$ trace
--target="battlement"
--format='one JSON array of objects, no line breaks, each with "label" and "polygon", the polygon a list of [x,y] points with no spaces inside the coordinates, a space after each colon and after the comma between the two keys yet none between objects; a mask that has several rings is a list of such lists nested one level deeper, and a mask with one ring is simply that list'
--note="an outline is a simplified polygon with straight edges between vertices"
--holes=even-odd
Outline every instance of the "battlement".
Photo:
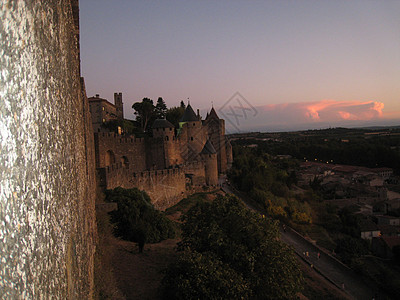
[{"label": "battlement", "polygon": [[179,174],[185,173],[184,172],[183,168],[178,166],[173,168],[158,170],[149,170],[138,172],[132,172],[129,168],[129,167],[124,166],[122,162],[119,162],[103,168],[99,168],[99,171],[103,169],[102,173],[103,171],[107,176],[118,175],[117,173],[123,173],[127,174],[128,173],[134,178],[143,178],[151,176],[156,176],[154,177],[161,176]]},{"label": "battlement", "polygon": [[175,204],[183,198],[186,191],[185,186],[185,170],[179,167],[175,168],[158,170],[148,170],[140,172],[134,172],[134,171],[124,167],[122,163],[116,163],[112,165],[104,168],[98,169],[101,186],[106,189],[112,189],[117,187],[130,188],[136,187],[141,190],[145,190],[149,195],[156,208],[161,209],[165,209]]},{"label": "battlement", "polygon": [[95,137],[96,137],[104,141],[108,141],[114,143],[123,143],[128,144],[128,143],[132,144],[139,143],[143,143],[145,140],[145,138],[138,138],[132,135],[128,137],[123,136],[113,132],[101,132],[101,131],[95,133]]}]

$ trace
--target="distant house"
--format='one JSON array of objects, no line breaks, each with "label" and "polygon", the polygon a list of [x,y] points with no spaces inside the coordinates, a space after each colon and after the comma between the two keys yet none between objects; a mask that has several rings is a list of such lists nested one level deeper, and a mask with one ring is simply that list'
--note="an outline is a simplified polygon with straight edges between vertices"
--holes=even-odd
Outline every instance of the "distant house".
[{"label": "distant house", "polygon": [[368,204],[362,203],[357,203],[358,211],[357,213],[365,216],[369,216],[372,215],[373,211],[373,206]]},{"label": "distant house", "polygon": [[382,168],[375,168],[371,169],[374,173],[378,174],[383,180],[387,180],[388,179],[392,176],[393,172],[393,170],[392,168],[388,168],[384,167]]},{"label": "distant house", "polygon": [[373,187],[382,187],[384,182],[385,181],[381,178],[375,178],[371,180],[370,181],[370,186]]},{"label": "distant house", "polygon": [[381,233],[381,236],[400,236],[400,226],[396,226],[383,224],[381,225],[377,225],[377,226]]},{"label": "distant house", "polygon": [[390,236],[386,237],[382,236],[383,237],[372,239],[371,249],[374,254],[384,258],[392,258],[393,256],[393,247],[398,246],[400,245],[400,237],[396,236]]},{"label": "distant house", "polygon": [[400,224],[400,218],[398,217],[389,216],[385,215],[380,215],[376,216],[376,217],[378,221],[377,224],[380,225],[386,225],[399,226]]},{"label": "distant house", "polygon": [[387,212],[399,209],[400,207],[400,198],[394,198],[396,199],[392,199],[385,201],[386,207],[386,212]]},{"label": "distant house", "polygon": [[381,233],[376,224],[372,221],[368,219],[366,219],[362,221],[360,225],[361,237],[362,239],[371,240],[372,240],[372,238],[378,237],[382,234]]}]

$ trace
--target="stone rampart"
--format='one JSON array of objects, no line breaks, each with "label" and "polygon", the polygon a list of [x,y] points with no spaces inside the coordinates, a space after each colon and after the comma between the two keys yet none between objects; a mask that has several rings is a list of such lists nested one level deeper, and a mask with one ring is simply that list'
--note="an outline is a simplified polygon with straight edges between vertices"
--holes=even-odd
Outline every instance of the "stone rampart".
[{"label": "stone rampart", "polygon": [[88,103],[80,81],[77,17],[79,12],[78,0],[27,1],[1,1],[0,8],[0,96],[0,258],[0,299],[93,299],[93,266],[96,236],[95,223],[95,174],[94,149]]},{"label": "stone rampart", "polygon": [[107,167],[99,169],[101,183],[105,189],[112,189],[117,187],[128,188],[136,187],[147,192],[152,200],[152,202],[157,209],[163,210],[179,202],[185,195],[185,174],[183,168],[175,168],[150,171],[135,172],[122,166],[121,162]]},{"label": "stone rampart", "polygon": [[106,132],[99,132],[94,134],[96,150],[96,163],[97,167],[102,168],[116,163],[123,162],[128,165],[131,170],[140,171],[147,169],[146,162],[146,146],[144,138],[136,138],[133,136],[128,136],[128,137],[114,133]]}]

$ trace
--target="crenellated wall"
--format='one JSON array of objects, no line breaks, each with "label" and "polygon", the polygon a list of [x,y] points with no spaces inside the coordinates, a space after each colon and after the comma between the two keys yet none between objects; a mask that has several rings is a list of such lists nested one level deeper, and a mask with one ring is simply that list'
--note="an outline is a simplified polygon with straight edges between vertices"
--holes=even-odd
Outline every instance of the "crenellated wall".
[{"label": "crenellated wall", "polygon": [[95,169],[93,136],[88,105],[83,85],[80,79],[78,36],[79,13],[78,0],[50,0],[46,1],[33,0],[1,1],[0,6],[0,168],[0,299],[91,299],[93,295],[93,264],[96,238],[95,215]]},{"label": "crenellated wall", "polygon": [[[126,137],[120,135],[116,133],[104,132],[98,132],[94,134],[96,150],[96,163],[97,167],[101,168],[120,162],[125,158],[126,158],[130,169],[136,171],[142,171],[147,169],[146,162],[146,143],[144,138]],[[114,156],[114,160],[110,161],[107,157],[111,153],[107,151],[111,151]]]},{"label": "crenellated wall", "polygon": [[107,189],[112,189],[117,187],[130,188],[136,187],[147,192],[152,200],[152,202],[156,208],[163,210],[179,202],[185,195],[186,190],[185,185],[185,173],[183,169],[177,168],[149,171],[137,172],[125,168],[119,163],[108,167],[99,169],[102,186]]}]

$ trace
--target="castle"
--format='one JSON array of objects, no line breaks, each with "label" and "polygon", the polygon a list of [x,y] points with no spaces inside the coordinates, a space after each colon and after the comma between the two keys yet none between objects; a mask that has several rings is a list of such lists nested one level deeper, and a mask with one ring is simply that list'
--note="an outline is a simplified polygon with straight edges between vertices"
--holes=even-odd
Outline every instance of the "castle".
[{"label": "castle", "polygon": [[218,185],[218,173],[224,173],[232,162],[232,147],[225,135],[225,121],[219,118],[214,108],[208,113],[206,118],[202,121],[198,110],[197,115],[189,103],[186,108],[177,128],[165,119],[156,119],[152,125],[152,137],[140,138],[130,135],[125,135],[120,131],[116,133],[106,131],[102,125],[112,120],[123,120],[123,110],[122,93],[114,93],[114,105],[98,95],[88,98],[94,131],[96,165],[98,172],[100,184],[103,188],[109,189],[117,187],[131,188],[136,187],[147,192],[157,208],[164,209],[176,203],[188,192],[192,192],[201,188],[214,187]]}]

